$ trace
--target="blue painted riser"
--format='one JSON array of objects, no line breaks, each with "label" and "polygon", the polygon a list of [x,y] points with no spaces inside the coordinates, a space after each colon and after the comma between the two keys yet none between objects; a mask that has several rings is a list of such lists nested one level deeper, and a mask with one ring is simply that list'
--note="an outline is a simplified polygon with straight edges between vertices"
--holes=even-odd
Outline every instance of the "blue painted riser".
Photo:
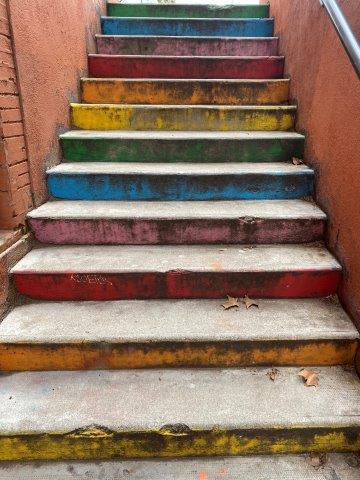
[{"label": "blue painted riser", "polygon": [[103,34],[110,35],[136,35],[183,36],[215,36],[238,37],[269,37],[273,36],[273,19],[186,19],[129,18],[115,17],[102,17],[101,22]]},{"label": "blue painted riser", "polygon": [[198,176],[154,176],[112,175],[103,174],[89,175],[71,174],[67,175],[59,174],[49,174],[48,179],[48,186],[50,194],[55,198],[86,200],[189,200],[274,199],[292,199],[311,195],[313,190],[313,174],[273,175],[250,175],[208,176],[204,177]]}]

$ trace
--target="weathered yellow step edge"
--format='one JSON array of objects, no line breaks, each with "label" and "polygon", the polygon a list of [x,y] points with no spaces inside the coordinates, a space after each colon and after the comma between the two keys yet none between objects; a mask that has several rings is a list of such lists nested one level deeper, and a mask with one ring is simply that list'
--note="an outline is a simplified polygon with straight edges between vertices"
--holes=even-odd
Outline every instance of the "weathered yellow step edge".
[{"label": "weathered yellow step edge", "polygon": [[127,105],[71,104],[71,121],[74,127],[90,130],[175,130],[200,131],[204,130],[217,131],[236,131],[240,130],[259,131],[290,130],[294,128],[296,106],[290,106],[197,106]]},{"label": "weathered yellow step edge", "polygon": [[353,364],[358,345],[358,340],[337,341],[329,340],[269,342],[244,342],[240,345],[236,342],[181,342],[116,343],[109,342],[87,343],[79,341],[73,344],[0,344],[0,371],[39,371],[62,370],[84,370],[171,367],[240,367],[269,365],[280,366],[313,364],[319,366]]},{"label": "weathered yellow step edge", "polygon": [[81,82],[82,98],[83,103],[98,104],[174,104],[205,105],[209,104],[226,105],[275,105],[287,102],[289,94],[289,79],[268,80],[180,80],[104,79],[83,78]]},{"label": "weathered yellow step edge", "polygon": [[222,431],[216,428],[210,431],[182,431],[180,424],[178,433],[171,426],[170,430],[123,433],[115,432],[95,426],[64,434],[19,435],[0,438],[0,461],[31,460],[78,460],[124,458],[149,458],[154,457],[167,458],[203,456],[226,456],[235,455],[322,452],[355,452],[360,450],[360,441],[359,430],[351,427],[335,428],[331,427],[309,429],[294,427],[285,431],[275,426],[271,429]]}]

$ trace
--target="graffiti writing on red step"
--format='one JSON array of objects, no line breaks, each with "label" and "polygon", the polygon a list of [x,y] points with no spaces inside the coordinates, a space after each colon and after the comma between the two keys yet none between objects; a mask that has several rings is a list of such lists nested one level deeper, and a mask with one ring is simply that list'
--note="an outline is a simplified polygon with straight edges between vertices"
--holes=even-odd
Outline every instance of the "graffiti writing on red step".
[{"label": "graffiti writing on red step", "polygon": [[72,274],[70,279],[77,283],[93,284],[104,285],[112,285],[112,282],[105,277],[99,274]]}]

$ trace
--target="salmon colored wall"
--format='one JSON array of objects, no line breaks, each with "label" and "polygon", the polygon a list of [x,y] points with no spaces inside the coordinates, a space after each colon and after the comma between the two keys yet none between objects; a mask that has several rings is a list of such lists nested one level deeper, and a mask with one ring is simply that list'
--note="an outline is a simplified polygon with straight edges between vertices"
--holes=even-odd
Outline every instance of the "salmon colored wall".
[{"label": "salmon colored wall", "polygon": [[[271,0],[271,13],[275,18],[276,34],[280,36],[280,50],[286,57],[286,72],[291,76],[291,95],[299,104],[297,129],[307,134],[307,140],[305,156],[306,162],[315,168],[317,176],[317,201],[329,216],[328,245],[344,266],[344,280],[339,293],[343,304],[353,316],[358,325],[360,325],[360,83],[340,42],[330,20],[318,0]],[[360,34],[360,12],[358,0],[341,0],[339,4],[348,18],[356,34]]]},{"label": "salmon colored wall", "polygon": [[22,0],[12,0],[8,2],[19,78],[20,90],[22,98],[25,129],[27,141],[31,181],[35,204],[38,205],[46,201],[47,195],[44,179],[45,169],[60,162],[58,135],[69,127],[69,101],[78,100],[78,90],[79,78],[87,73],[87,51],[94,52],[94,33],[100,31],[99,20],[100,13],[105,13],[105,0]]}]

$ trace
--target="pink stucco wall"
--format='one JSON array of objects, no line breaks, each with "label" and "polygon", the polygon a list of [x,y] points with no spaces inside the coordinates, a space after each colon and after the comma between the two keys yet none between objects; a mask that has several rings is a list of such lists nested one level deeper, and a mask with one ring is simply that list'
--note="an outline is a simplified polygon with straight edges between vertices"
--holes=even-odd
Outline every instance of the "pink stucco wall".
[{"label": "pink stucco wall", "polygon": [[[285,69],[291,78],[291,95],[299,104],[297,129],[307,134],[306,153],[306,162],[316,168],[317,178],[317,201],[329,216],[328,245],[344,266],[344,278],[340,292],[344,305],[360,326],[360,83],[329,18],[318,0],[271,0],[271,13],[275,18],[275,29],[280,38],[280,50],[286,57]],[[358,0],[339,0],[339,4],[348,18],[356,34],[360,35],[360,10]]]},{"label": "pink stucco wall", "polygon": [[10,0],[9,5],[10,15],[18,72],[28,150],[32,188],[36,205],[43,203],[47,197],[44,177],[45,169],[59,162],[60,155],[57,135],[69,127],[69,101],[78,101],[78,83],[80,76],[85,75],[87,70],[87,60],[86,53],[95,51],[93,37],[95,32],[99,32],[99,15],[105,12],[105,0]]}]

